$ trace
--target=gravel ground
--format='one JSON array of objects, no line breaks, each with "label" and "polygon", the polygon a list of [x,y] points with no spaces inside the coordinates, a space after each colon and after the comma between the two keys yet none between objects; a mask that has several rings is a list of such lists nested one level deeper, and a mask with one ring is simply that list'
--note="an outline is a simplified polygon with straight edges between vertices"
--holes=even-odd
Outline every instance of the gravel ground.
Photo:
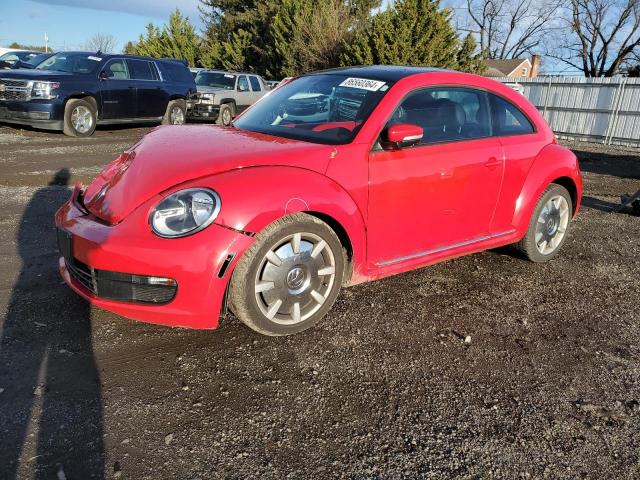
[{"label": "gravel ground", "polygon": [[101,167],[146,132],[147,128],[100,130],[88,140],[72,139],[56,134],[0,126],[0,300],[2,324],[0,344],[0,478],[130,478],[134,479],[293,478],[395,479],[400,478],[640,478],[640,217],[608,212],[622,194],[640,189],[640,151],[581,143],[569,145],[579,154],[585,178],[585,201],[561,256],[543,266],[529,263],[504,250],[482,253],[343,291],[324,323],[298,336],[279,338],[260,337],[229,316],[215,332],[172,329],[134,322],[88,306],[59,281],[52,215],[69,194],[66,185],[51,185],[54,176],[89,181]]}]

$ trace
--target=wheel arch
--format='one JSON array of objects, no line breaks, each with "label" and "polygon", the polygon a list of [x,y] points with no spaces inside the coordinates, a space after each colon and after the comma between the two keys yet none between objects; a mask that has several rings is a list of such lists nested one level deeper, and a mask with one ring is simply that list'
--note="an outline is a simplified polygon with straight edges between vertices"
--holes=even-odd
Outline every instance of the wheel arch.
[{"label": "wheel arch", "polygon": [[76,93],[70,95],[66,98],[64,103],[66,108],[67,103],[71,100],[78,99],[84,100],[90,103],[96,111],[96,116],[100,117],[102,112],[101,111],[100,104],[97,100],[94,95],[87,93]]},{"label": "wheel arch", "polygon": [[[364,219],[355,202],[343,188],[332,180],[317,172],[295,167],[252,167],[235,170],[210,177],[210,184],[219,194],[222,200],[222,207],[216,223],[251,235],[256,234],[274,222],[287,215],[294,213],[305,213],[324,221],[336,233],[347,253],[348,267],[343,284],[355,284],[365,280],[366,237]],[[277,179],[287,178],[283,183]]]},{"label": "wheel arch", "polygon": [[572,203],[572,215],[575,214],[578,206],[578,190],[575,181],[571,178],[567,176],[562,176],[554,179],[551,183],[560,185],[566,189],[569,193],[571,197]]},{"label": "wheel arch", "polygon": [[582,179],[576,156],[568,149],[556,144],[550,144],[543,148],[532,164],[516,202],[512,225],[524,236],[537,201],[542,194],[549,185],[555,183],[567,188],[572,198],[574,216],[579,211],[582,193]]},{"label": "wheel arch", "polygon": [[312,216],[324,222],[332,229],[339,239],[345,251],[346,255],[345,276],[344,274],[343,284],[350,284],[353,276],[353,265],[354,261],[353,256],[353,245],[346,230],[338,220],[327,214],[320,212],[311,210],[309,211],[302,211],[302,212]]}]

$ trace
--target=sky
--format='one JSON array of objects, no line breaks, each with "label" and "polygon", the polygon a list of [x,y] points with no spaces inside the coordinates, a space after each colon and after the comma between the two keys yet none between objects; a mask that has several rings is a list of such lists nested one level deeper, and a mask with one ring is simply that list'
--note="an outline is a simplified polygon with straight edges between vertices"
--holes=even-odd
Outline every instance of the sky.
[{"label": "sky", "polygon": [[137,40],[149,22],[159,25],[167,22],[171,12],[177,7],[199,28],[201,24],[197,8],[199,0],[0,0],[0,4],[7,2],[0,17],[0,47],[5,47],[14,42],[31,45],[44,45],[45,32],[49,39],[49,46],[56,50],[82,49],[87,40],[97,33],[113,35],[116,41],[115,51],[120,52],[128,40]]}]

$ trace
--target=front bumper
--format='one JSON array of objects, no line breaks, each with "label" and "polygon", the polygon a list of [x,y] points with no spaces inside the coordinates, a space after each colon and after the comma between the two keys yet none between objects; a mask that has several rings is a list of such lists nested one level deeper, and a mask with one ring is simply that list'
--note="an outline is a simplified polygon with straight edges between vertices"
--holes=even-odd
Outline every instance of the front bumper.
[{"label": "front bumper", "polygon": [[0,122],[33,126],[37,128],[52,130],[63,130],[64,106],[63,102],[57,100],[6,101],[0,101]]},{"label": "front bumper", "polygon": [[71,198],[56,214],[56,226],[72,235],[72,245],[70,254],[77,263],[95,271],[116,272],[129,276],[168,278],[175,280],[178,286],[174,296],[168,303],[158,304],[120,301],[102,297],[78,277],[62,256],[59,261],[60,271],[65,282],[75,291],[94,305],[131,319],[165,325],[204,329],[216,328],[223,305],[230,275],[239,257],[254,240],[251,236],[214,224],[194,235],[177,239],[163,239],[153,234],[147,222],[151,209],[157,204],[159,197],[154,198],[142,205],[118,225],[107,225],[84,211],[78,200],[79,190],[77,186]]},{"label": "front bumper", "polygon": [[210,105],[195,103],[189,111],[188,118],[197,119],[207,119],[215,121],[218,118],[220,107],[219,105]]}]

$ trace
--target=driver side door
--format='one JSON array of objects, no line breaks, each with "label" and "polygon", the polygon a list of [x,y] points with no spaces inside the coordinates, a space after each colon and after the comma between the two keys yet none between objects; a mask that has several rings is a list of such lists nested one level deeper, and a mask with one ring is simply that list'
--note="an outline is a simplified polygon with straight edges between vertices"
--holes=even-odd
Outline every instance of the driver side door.
[{"label": "driver side door", "polygon": [[130,119],[136,117],[137,113],[137,102],[136,81],[132,79],[129,70],[126,60],[121,58],[115,58],[108,61],[101,70],[100,77],[100,90],[102,106],[102,119],[111,120]]},{"label": "driver side door", "polygon": [[420,144],[409,148],[391,149],[374,148],[369,159],[368,255],[370,268],[378,268],[399,264],[438,253],[486,239],[499,196],[504,168],[504,157],[500,141],[492,136],[487,95],[484,91],[455,87],[445,87],[416,90],[403,100],[387,126],[396,123],[419,125],[423,130],[423,137]]}]

